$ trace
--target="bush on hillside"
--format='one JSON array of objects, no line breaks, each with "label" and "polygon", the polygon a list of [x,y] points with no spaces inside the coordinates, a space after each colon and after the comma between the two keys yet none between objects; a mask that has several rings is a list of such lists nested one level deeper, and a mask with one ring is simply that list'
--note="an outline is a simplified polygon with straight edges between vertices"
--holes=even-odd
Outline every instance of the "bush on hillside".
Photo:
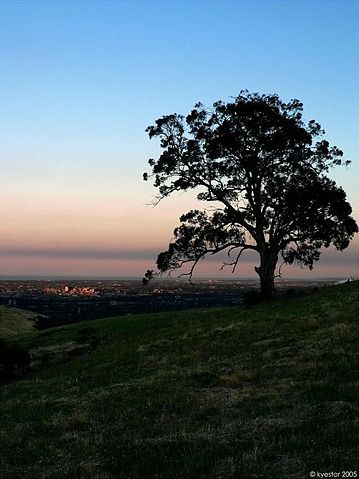
[{"label": "bush on hillside", "polygon": [[243,304],[248,307],[253,306],[259,303],[260,301],[260,294],[258,290],[254,289],[246,290],[243,296]]},{"label": "bush on hillside", "polygon": [[89,344],[92,350],[96,349],[100,341],[100,339],[98,338],[96,329],[92,327],[84,327],[86,328],[79,329],[77,333],[77,335],[75,339],[77,343],[84,343]]},{"label": "bush on hillside", "polygon": [[13,378],[17,373],[23,373],[25,369],[29,367],[31,362],[31,357],[29,351],[28,351],[19,345],[15,344],[7,344],[5,340],[0,339],[0,380],[9,380]]}]

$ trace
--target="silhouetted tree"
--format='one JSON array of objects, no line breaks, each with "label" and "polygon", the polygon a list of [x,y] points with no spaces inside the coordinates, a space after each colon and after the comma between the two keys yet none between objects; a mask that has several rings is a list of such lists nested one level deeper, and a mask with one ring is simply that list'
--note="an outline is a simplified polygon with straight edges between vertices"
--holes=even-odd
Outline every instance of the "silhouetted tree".
[{"label": "silhouetted tree", "polygon": [[[302,117],[303,104],[295,99],[285,104],[277,95],[262,95],[243,91],[229,103],[217,101],[210,110],[198,103],[187,117],[176,114],[164,116],[147,128],[150,138],[159,137],[162,152],[158,159],[149,159],[152,174],[144,173],[144,180],[154,176],[154,186],[159,188],[157,202],[177,191],[198,190],[197,198],[212,205],[211,211],[192,210],[180,217],[181,225],[174,230],[174,238],[167,251],[160,253],[157,260],[159,274],[181,267],[186,263],[191,263],[190,278],[199,260],[208,254],[213,254],[226,250],[229,256],[235,252],[235,257],[227,263],[234,271],[243,252],[247,250],[257,251],[260,265],[254,269],[260,277],[261,299],[270,299],[274,290],[274,279],[279,257],[286,264],[298,263],[311,269],[320,256],[320,248],[333,244],[337,250],[344,250],[359,227],[351,216],[351,207],[342,188],[326,175],[331,167],[350,163],[342,160],[343,152],[322,138],[324,131],[313,119],[306,124]],[[153,272],[148,271],[144,282],[153,276]]]}]

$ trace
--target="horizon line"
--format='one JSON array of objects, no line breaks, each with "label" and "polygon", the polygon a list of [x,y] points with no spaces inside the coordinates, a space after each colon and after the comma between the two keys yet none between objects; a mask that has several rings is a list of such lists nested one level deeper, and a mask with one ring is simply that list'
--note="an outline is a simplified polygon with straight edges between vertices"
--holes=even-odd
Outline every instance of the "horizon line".
[{"label": "horizon line", "polygon": [[[13,280],[42,280],[67,280],[106,280],[104,279],[113,280],[141,280],[144,275],[121,275],[117,276],[111,275],[51,275],[40,274],[34,275],[21,274],[7,275],[2,274],[0,277],[0,281]],[[311,281],[322,280],[339,280],[350,279],[354,276],[345,276],[318,276],[314,277],[306,276],[288,276],[280,278],[274,278],[277,280],[300,280]],[[200,275],[193,279],[206,280],[229,280],[233,281],[252,280],[259,280],[258,276],[244,276],[240,277],[226,276],[222,277],[217,275],[217,277],[205,275]],[[166,276],[158,279],[172,281],[181,281],[185,282],[189,279],[183,278]]]}]

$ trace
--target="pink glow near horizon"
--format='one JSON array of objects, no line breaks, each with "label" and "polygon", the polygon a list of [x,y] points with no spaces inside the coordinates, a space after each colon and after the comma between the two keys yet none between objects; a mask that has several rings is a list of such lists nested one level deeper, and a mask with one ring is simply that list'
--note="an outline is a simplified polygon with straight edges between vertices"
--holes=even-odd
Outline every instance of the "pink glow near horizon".
[{"label": "pink glow near horizon", "polygon": [[[92,183],[85,188],[81,187],[76,191],[65,188],[59,193],[52,192],[48,187],[31,192],[28,187],[21,191],[5,192],[0,207],[0,271],[2,275],[20,274],[47,275],[53,274],[66,275],[142,275],[147,268],[153,268],[157,253],[165,249],[171,239],[173,230],[177,226],[179,216],[184,212],[199,206],[193,195],[179,195],[175,198],[168,198],[155,207],[145,205],[151,201],[154,191],[150,185],[141,183],[131,189],[127,187],[121,190],[100,188],[96,191],[96,184]],[[316,264],[313,272],[296,268],[285,268],[285,275],[308,276],[350,276],[357,275],[359,270],[359,237],[356,237],[344,253],[332,251],[324,253],[320,262]],[[213,260],[203,262],[198,269],[198,274],[215,276],[224,275],[229,276],[231,271],[219,272],[220,262],[216,264]],[[252,276],[256,258],[246,257],[238,269],[237,275]]]},{"label": "pink glow near horizon", "polygon": [[[79,171],[73,176],[48,176],[48,171],[37,179],[36,187],[24,177],[10,179],[1,192],[0,205],[0,274],[65,275],[121,275],[142,275],[147,268],[153,268],[157,253],[166,249],[181,214],[194,208],[202,208],[207,205],[199,204],[193,192],[167,198],[156,207],[149,205],[156,191],[150,183],[145,183],[134,174],[116,178],[116,174],[104,177],[90,170]],[[316,264],[313,272],[296,268],[284,269],[285,275],[308,276],[351,276],[359,274],[359,239],[358,235],[344,253],[331,251],[323,254],[321,261]],[[359,202],[353,177],[342,172],[342,179],[347,179],[346,190],[354,210],[354,217],[359,218]],[[202,275],[229,276],[231,271],[219,272],[220,264],[213,261],[204,261],[200,266],[197,273]],[[236,275],[252,276],[256,258],[244,259]],[[147,167],[144,161],[143,170]]]},{"label": "pink glow near horizon", "polygon": [[[79,276],[83,275],[96,276],[141,276],[147,268],[155,268],[156,252],[134,250],[124,251],[119,255],[99,249],[95,251],[89,251],[85,257],[76,258],[76,252],[60,250],[53,250],[44,255],[44,251],[39,249],[40,254],[30,251],[21,252],[17,254],[0,255],[0,270],[2,275],[60,275]],[[315,264],[313,271],[287,265],[282,272],[284,277],[288,276],[315,277],[350,277],[358,275],[359,267],[359,241],[354,241],[350,248],[344,252],[337,252],[332,249],[323,252],[321,261]],[[201,276],[232,276],[230,268],[220,271],[222,262],[211,259],[200,262],[195,274]],[[254,267],[257,263],[256,257],[243,258],[233,277],[250,276],[255,276]],[[142,257],[136,260],[136,254]]]},{"label": "pink glow near horizon", "polygon": [[[23,274],[42,275],[120,275],[142,275],[147,268],[153,268],[157,253],[165,249],[171,239],[173,230],[177,226],[179,216],[184,212],[199,206],[193,195],[178,195],[174,198],[168,198],[156,207],[148,206],[155,190],[147,184],[140,183],[137,188],[118,190],[110,188],[106,191],[101,188],[95,194],[91,194],[91,186],[95,192],[96,184],[90,184],[85,190],[81,188],[77,191],[66,190],[66,184],[60,194],[49,191],[49,187],[32,192],[27,188],[22,192],[5,192],[0,207],[0,274],[5,275],[19,275]],[[359,271],[359,237],[357,236],[346,251],[342,253],[332,250],[323,253],[321,261],[316,264],[313,273],[306,269],[286,267],[283,271],[288,276],[356,276]],[[221,263],[212,260],[202,262],[196,273],[201,275],[230,276],[230,269],[221,274],[219,270]],[[235,275],[252,276],[257,257],[245,257]]]}]

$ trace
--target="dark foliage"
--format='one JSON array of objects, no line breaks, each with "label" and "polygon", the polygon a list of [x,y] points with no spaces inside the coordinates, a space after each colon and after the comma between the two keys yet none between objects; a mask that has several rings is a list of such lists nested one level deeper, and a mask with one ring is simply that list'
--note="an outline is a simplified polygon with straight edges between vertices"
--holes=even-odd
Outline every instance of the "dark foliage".
[{"label": "dark foliage", "polygon": [[16,374],[23,373],[25,369],[29,367],[31,360],[30,354],[27,350],[20,346],[16,344],[9,344],[4,340],[0,337],[0,381],[6,381],[12,379]]},{"label": "dark foliage", "polygon": [[[177,191],[196,190],[198,199],[212,205],[211,211],[192,210],[180,218],[181,224],[174,232],[174,238],[167,251],[160,253],[157,260],[159,274],[181,267],[187,263],[191,263],[190,278],[197,263],[206,255],[226,251],[231,259],[227,264],[234,271],[243,252],[247,250],[257,251],[260,265],[255,268],[261,280],[261,299],[267,299],[272,296],[277,265],[280,258],[284,264],[297,264],[312,269],[315,261],[319,260],[322,247],[333,245],[340,251],[347,247],[358,227],[351,215],[351,207],[342,188],[327,176],[331,167],[350,164],[342,158],[343,152],[323,138],[324,132],[319,124],[312,120],[305,124],[302,115],[303,104],[295,99],[285,104],[277,95],[262,95],[243,91],[229,103],[217,101],[209,111],[199,102],[187,117],[176,114],[164,116],[147,129],[150,138],[158,137],[163,151],[157,160],[149,159],[152,175],[145,174],[143,179],[154,178],[154,186],[159,189],[158,201]],[[145,285],[155,274],[149,270],[144,279]]]},{"label": "dark foliage", "polygon": [[76,338],[76,342],[89,344],[90,348],[94,351],[96,349],[100,342],[100,338],[98,338],[97,333],[95,328],[91,327],[87,327],[78,330]]},{"label": "dark foliage", "polygon": [[154,275],[154,271],[152,270],[147,270],[145,274],[143,280],[142,278],[142,283],[144,286],[152,279]]},{"label": "dark foliage", "polygon": [[53,314],[50,316],[37,316],[35,321],[35,325],[36,329],[41,330],[56,327],[62,326],[78,322],[80,321],[80,317],[77,315],[60,313],[58,314]]},{"label": "dark foliage", "polygon": [[89,341],[92,337],[96,336],[96,329],[92,327],[86,327],[84,328],[77,330],[76,341],[77,342],[81,343]]},{"label": "dark foliage", "polygon": [[252,289],[250,289],[246,291],[243,296],[243,304],[246,306],[250,307],[255,305],[259,303],[260,301],[260,294],[258,290]]}]

